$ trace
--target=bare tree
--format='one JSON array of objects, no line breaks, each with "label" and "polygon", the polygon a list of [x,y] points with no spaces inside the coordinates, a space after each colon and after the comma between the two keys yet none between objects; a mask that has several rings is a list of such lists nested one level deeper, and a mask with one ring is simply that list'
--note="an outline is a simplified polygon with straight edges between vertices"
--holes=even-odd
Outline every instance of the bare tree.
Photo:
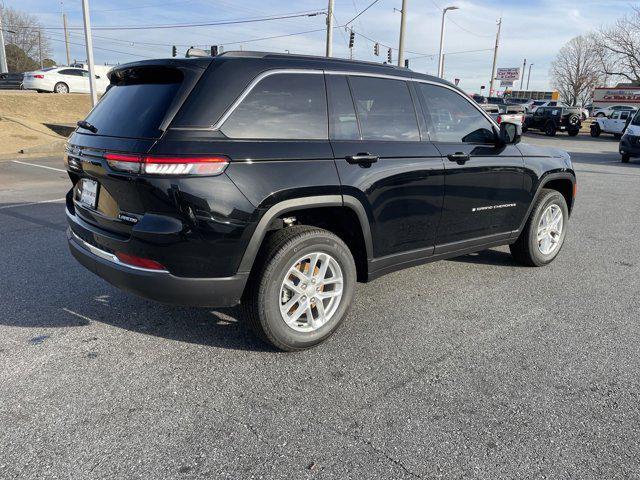
[{"label": "bare tree", "polygon": [[550,74],[553,85],[557,88],[564,100],[571,105],[583,104],[587,102],[594,88],[602,78],[598,57],[591,41],[583,36],[578,36],[569,41],[558,53],[551,65]]},{"label": "bare tree", "polygon": [[634,6],[634,14],[626,15],[618,19],[613,26],[602,28],[591,37],[593,42],[595,51],[599,59],[601,69],[606,75],[623,79],[636,83],[640,83],[640,9]]},{"label": "bare tree", "polygon": [[44,32],[41,31],[41,26],[37,18],[31,15],[24,13],[12,8],[0,8],[0,15],[2,15],[2,23],[5,33],[5,43],[7,46],[7,63],[10,71],[15,71],[20,72],[28,70],[32,70],[39,67],[40,54],[43,60],[51,57],[52,53],[50,42]]}]

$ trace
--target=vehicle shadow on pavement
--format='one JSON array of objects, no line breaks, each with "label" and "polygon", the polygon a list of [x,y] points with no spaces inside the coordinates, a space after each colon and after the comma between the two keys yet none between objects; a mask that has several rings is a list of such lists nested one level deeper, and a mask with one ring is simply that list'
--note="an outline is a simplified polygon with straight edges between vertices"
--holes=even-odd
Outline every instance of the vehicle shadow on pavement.
[{"label": "vehicle shadow on pavement", "polygon": [[28,329],[34,336],[42,334],[37,329],[60,328],[81,328],[99,323],[135,332],[183,342],[236,350],[276,351],[255,337],[245,322],[238,307],[221,309],[176,307],[149,301],[121,291],[91,273],[76,262],[68,251],[64,207],[59,204],[0,205],[0,237],[3,247],[0,251],[0,264],[3,270],[0,280],[0,326]]}]

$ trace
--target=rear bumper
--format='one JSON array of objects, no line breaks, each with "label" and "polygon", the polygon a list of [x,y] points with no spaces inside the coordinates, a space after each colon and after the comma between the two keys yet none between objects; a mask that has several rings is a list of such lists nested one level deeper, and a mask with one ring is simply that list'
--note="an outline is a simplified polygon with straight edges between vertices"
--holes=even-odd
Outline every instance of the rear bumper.
[{"label": "rear bumper", "polygon": [[67,232],[68,245],[73,257],[86,268],[118,288],[152,300],[168,304],[184,306],[223,307],[233,306],[239,303],[249,274],[237,274],[231,277],[211,278],[194,278],[178,277],[166,271],[157,271],[130,266],[119,262],[117,257],[86,242],[74,232],[74,229],[85,229],[85,233],[96,234],[87,229],[83,222],[74,215],[67,211],[67,216],[70,226]]}]

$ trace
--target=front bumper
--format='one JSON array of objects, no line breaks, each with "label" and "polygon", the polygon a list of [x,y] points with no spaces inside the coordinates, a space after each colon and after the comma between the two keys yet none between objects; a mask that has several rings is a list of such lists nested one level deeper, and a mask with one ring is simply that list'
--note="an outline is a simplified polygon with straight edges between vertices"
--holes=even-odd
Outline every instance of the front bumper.
[{"label": "front bumper", "polygon": [[621,138],[619,145],[619,153],[623,155],[628,155],[632,157],[640,157],[640,137],[638,136],[626,135]]},{"label": "front bumper", "polygon": [[68,246],[73,256],[86,268],[118,288],[152,300],[168,304],[184,306],[223,307],[233,306],[239,303],[249,274],[237,274],[231,277],[211,278],[189,278],[176,276],[167,271],[159,271],[130,266],[122,263],[114,255],[83,240],[74,230],[82,232],[86,239],[99,234],[95,229],[84,222],[75,215],[67,211],[69,226],[67,232]]}]

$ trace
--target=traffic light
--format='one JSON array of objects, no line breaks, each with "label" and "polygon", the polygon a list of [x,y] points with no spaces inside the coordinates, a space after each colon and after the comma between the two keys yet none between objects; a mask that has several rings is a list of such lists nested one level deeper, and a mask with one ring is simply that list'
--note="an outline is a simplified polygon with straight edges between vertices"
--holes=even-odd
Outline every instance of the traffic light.
[{"label": "traffic light", "polygon": [[392,49],[390,48],[388,49],[387,60],[390,65],[392,62]]},{"label": "traffic light", "polygon": [[216,45],[212,45],[211,48],[211,56],[214,57],[218,55],[218,46]]},{"label": "traffic light", "polygon": [[404,62],[404,66],[405,68],[409,68],[409,59],[405,59]]},{"label": "traffic light", "polygon": [[174,45],[172,48],[172,57],[176,57],[177,55],[177,47]]},{"label": "traffic light", "polygon": [[380,50],[379,43],[375,43],[374,48],[374,55],[379,56],[380,52]]},{"label": "traffic light", "polygon": [[352,29],[350,32],[349,41],[349,48],[353,48],[354,46],[355,37],[355,33]]}]

